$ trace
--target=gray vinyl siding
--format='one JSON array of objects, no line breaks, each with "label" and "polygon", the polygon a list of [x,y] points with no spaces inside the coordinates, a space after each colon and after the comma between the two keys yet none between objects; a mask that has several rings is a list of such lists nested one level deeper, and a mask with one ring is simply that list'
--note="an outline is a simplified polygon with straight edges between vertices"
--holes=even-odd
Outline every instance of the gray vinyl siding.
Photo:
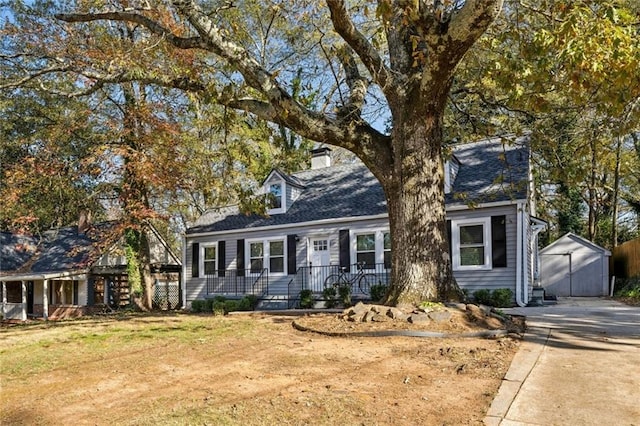
[{"label": "gray vinyl siding", "polygon": [[474,210],[455,211],[447,214],[447,218],[453,220],[481,218],[502,215],[506,215],[507,267],[499,268],[493,268],[489,270],[463,271],[454,271],[454,275],[460,287],[466,290],[471,297],[477,289],[487,289],[492,290],[500,288],[510,288],[515,295],[516,271],[516,244],[517,228],[516,205],[493,208],[486,208]]},{"label": "gray vinyl siding", "polygon": [[[360,220],[323,225],[294,227],[266,230],[252,230],[248,229],[216,236],[203,236],[193,237],[187,236],[186,245],[185,283],[186,295],[186,301],[189,305],[193,300],[206,298],[206,279],[202,277],[192,277],[192,265],[193,243],[206,244],[224,240],[226,245],[226,269],[235,269],[237,264],[237,242],[240,238],[245,240],[263,239],[267,240],[281,238],[285,240],[285,247],[287,235],[296,234],[299,239],[296,245],[296,264],[298,268],[308,265],[307,242],[309,238],[318,237],[328,237],[330,250],[330,264],[339,265],[339,247],[338,236],[341,229],[363,230],[370,228],[389,227],[386,219],[364,221]],[[269,295],[286,295],[288,291],[288,285],[296,271],[287,271],[286,275],[269,274]]]},{"label": "gray vinyl siding", "polygon": [[[246,229],[214,236],[187,236],[185,273],[186,271],[186,300],[189,304],[192,300],[206,298],[206,281],[204,277],[196,278],[192,277],[192,246],[195,241],[201,245],[224,240],[226,245],[225,262],[225,269],[236,269],[237,240],[241,239],[247,240],[262,239],[268,240],[278,238],[286,240],[287,235],[296,234],[298,238],[295,251],[297,268],[308,266],[309,256],[307,251],[308,239],[322,237],[329,239],[330,264],[339,266],[339,230],[347,229],[354,233],[377,229],[388,229],[388,219],[379,219],[357,220],[319,225],[308,225],[275,229]],[[458,284],[472,295],[474,291],[483,288],[489,289],[510,288],[515,294],[516,272],[516,205],[500,207],[448,212],[447,218],[455,220],[481,218],[502,215],[506,216],[507,267],[472,271],[454,271]],[[269,295],[287,295],[288,285],[295,271],[287,271],[286,275],[270,274]],[[530,263],[527,256],[524,260],[526,271],[525,277],[530,274]],[[356,261],[351,258],[351,264]]]}]

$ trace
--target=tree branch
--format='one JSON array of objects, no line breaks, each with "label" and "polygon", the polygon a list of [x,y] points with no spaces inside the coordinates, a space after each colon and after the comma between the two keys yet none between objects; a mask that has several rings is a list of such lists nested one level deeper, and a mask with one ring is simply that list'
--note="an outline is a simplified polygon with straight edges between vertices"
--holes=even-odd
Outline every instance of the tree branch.
[{"label": "tree branch", "polygon": [[498,16],[502,10],[503,0],[467,0],[462,7],[453,13],[451,17],[447,32],[451,39],[465,46],[470,46],[484,33],[489,26]]},{"label": "tree branch", "polygon": [[327,4],[330,10],[332,23],[335,29],[338,33],[356,53],[371,75],[374,81],[380,86],[382,91],[386,94],[391,93],[394,89],[395,85],[390,70],[386,65],[376,49],[371,44],[362,33],[358,31],[349,17],[346,7],[343,0],[327,0]]},{"label": "tree branch", "polygon": [[[136,23],[145,27],[155,34],[162,36],[175,47],[183,49],[198,48],[211,52],[223,59],[243,76],[245,83],[258,91],[265,97],[265,101],[253,100],[244,100],[236,105],[260,117],[287,127],[304,137],[343,147],[354,152],[370,167],[376,167],[381,170],[381,164],[377,158],[391,158],[391,154],[384,157],[372,154],[378,150],[382,152],[389,151],[388,138],[364,122],[357,125],[341,125],[333,119],[310,110],[296,102],[268,71],[263,68],[244,48],[226,37],[224,33],[214,22],[193,0],[174,0],[173,3],[178,12],[187,20],[199,36],[188,38],[175,37],[167,28],[144,16],[133,13],[119,12],[110,12],[94,14],[73,14],[57,15],[58,19],[68,22],[85,22],[101,20],[111,20]],[[185,81],[167,81],[157,76],[139,77],[134,80],[148,82],[182,88],[171,84],[186,84]],[[124,75],[116,78],[125,79]],[[104,81],[109,81],[106,75]],[[223,101],[217,98],[216,102]]]},{"label": "tree branch", "polygon": [[362,109],[369,86],[369,82],[360,75],[353,52],[349,46],[343,45],[338,51],[338,57],[344,69],[346,76],[346,83],[350,90],[349,99],[340,109],[339,116],[348,121],[360,121],[361,117]]},{"label": "tree branch", "polygon": [[183,49],[190,49],[195,48],[206,49],[206,45],[200,37],[185,38],[176,36],[168,29],[157,22],[142,15],[137,13],[123,12],[105,12],[101,13],[81,14],[56,14],[55,18],[69,23],[90,22],[104,20],[136,23],[143,26],[153,33],[164,38],[170,43],[176,47]]}]

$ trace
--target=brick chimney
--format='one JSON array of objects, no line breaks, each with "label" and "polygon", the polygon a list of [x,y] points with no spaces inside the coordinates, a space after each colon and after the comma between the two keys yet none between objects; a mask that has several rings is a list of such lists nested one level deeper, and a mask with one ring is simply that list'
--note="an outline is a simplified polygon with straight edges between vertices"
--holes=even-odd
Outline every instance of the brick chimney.
[{"label": "brick chimney", "polygon": [[331,149],[326,147],[321,147],[323,148],[319,148],[311,150],[312,157],[311,164],[311,169],[313,170],[332,166],[331,165],[331,157],[330,155]]}]

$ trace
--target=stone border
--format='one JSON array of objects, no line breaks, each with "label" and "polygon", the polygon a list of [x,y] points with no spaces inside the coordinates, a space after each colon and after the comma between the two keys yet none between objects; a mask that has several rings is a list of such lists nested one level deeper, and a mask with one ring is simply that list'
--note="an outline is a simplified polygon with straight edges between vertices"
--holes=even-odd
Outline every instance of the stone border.
[{"label": "stone border", "polygon": [[467,337],[476,338],[480,337],[485,338],[494,338],[507,336],[513,333],[503,329],[464,333],[449,333],[422,331],[406,330],[382,330],[354,332],[334,332],[314,329],[300,324],[295,320],[291,324],[297,331],[310,332],[332,337],[377,337],[400,336],[408,337],[439,338]]}]

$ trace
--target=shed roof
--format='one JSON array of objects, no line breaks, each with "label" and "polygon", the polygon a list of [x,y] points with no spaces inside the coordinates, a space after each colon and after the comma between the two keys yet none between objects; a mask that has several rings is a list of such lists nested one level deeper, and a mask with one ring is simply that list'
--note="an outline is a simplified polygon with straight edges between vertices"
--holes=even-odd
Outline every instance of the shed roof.
[{"label": "shed roof", "polygon": [[591,250],[596,252],[601,253],[606,256],[611,256],[611,252],[608,250],[590,241],[585,238],[570,232],[564,235],[556,240],[552,243],[540,250],[540,255],[551,251],[555,248],[564,243],[569,242],[573,242],[581,245]]}]

